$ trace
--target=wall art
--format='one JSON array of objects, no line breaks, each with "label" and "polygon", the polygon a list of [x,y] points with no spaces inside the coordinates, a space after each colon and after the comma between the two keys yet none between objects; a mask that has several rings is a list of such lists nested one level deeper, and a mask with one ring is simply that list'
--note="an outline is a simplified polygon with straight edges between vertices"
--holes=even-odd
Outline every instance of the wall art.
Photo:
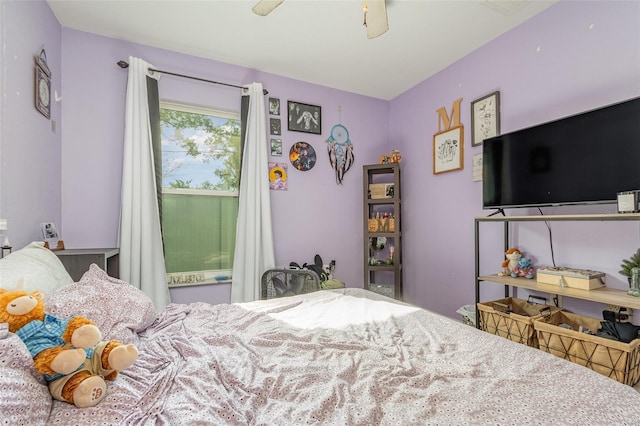
[{"label": "wall art", "polygon": [[289,157],[291,164],[298,170],[303,171],[307,171],[314,167],[316,160],[316,153],[314,149],[310,144],[306,142],[301,141],[292,145],[290,150]]},{"label": "wall art", "polygon": [[270,189],[275,190],[287,190],[288,185],[287,168],[287,164],[283,163],[269,162],[269,183]]},{"label": "wall art", "polygon": [[481,145],[483,140],[495,136],[499,135],[500,129],[500,100],[499,91],[497,91],[476,100],[471,103],[472,138],[471,145],[476,146]]},{"label": "wall art", "polygon": [[463,126],[459,126],[448,130],[438,133],[433,136],[433,173],[436,174],[463,169]]},{"label": "wall art", "polygon": [[316,134],[321,134],[321,107],[292,101],[288,101],[288,130]]},{"label": "wall art", "polygon": [[271,139],[271,156],[281,156],[282,154],[282,140],[280,139]]}]

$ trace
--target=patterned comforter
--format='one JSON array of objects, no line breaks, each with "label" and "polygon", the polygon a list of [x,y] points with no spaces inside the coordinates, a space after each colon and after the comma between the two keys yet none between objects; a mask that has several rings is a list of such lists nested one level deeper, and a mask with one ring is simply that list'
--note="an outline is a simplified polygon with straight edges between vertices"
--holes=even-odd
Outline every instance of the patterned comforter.
[{"label": "patterned comforter", "polygon": [[362,290],[344,289],[244,304],[170,304],[149,327],[138,333],[140,356],[135,365],[109,384],[107,397],[96,407],[79,409],[55,401],[48,420],[50,424],[213,425],[359,425],[568,424],[640,424],[640,395],[632,388],[541,351],[488,334],[448,318]]}]

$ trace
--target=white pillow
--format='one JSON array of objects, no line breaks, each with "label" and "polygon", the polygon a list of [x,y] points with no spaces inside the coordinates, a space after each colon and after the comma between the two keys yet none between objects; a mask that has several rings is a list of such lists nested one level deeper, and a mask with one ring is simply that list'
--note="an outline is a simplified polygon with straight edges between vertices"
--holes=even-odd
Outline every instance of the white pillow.
[{"label": "white pillow", "polygon": [[15,289],[20,279],[25,277],[25,291],[41,290],[47,298],[51,293],[60,288],[73,283],[73,280],[58,257],[51,251],[44,247],[44,242],[36,242],[31,243],[25,247],[10,254],[0,260],[0,288],[11,290]]}]

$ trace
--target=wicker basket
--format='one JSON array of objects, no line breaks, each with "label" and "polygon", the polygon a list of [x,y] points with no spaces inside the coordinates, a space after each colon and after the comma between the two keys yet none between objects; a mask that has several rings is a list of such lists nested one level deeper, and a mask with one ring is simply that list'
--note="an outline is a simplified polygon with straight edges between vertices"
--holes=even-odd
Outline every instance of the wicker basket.
[{"label": "wicker basket", "polygon": [[[547,322],[535,322],[534,327],[538,337],[540,349],[588,368],[622,383],[633,386],[640,380],[640,339],[633,340],[630,344],[577,331],[582,325],[595,333],[599,328],[601,320],[566,312],[554,312]],[[561,327],[558,324],[569,324],[574,330]]]},{"label": "wicker basket", "polygon": [[542,305],[537,305],[529,303],[525,300],[514,298],[506,298],[494,301],[479,303],[477,304],[480,316],[482,330],[534,348],[538,348],[538,341],[533,324],[537,320],[543,320],[550,313],[560,311],[559,308]]}]

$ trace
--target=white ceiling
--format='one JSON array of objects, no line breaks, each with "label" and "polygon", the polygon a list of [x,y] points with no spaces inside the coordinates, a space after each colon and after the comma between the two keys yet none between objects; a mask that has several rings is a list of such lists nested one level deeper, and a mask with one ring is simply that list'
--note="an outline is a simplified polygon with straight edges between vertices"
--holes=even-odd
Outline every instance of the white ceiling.
[{"label": "white ceiling", "polygon": [[[368,39],[363,24],[362,0],[287,0],[266,17],[257,16],[250,10],[256,0],[47,0],[60,23],[66,27],[237,65],[372,97],[390,100],[479,47],[545,9],[555,2],[538,0],[521,1],[509,0],[387,0],[389,31],[378,38]],[[154,64],[169,71],[169,64]],[[205,72],[197,77],[208,78]]]}]

